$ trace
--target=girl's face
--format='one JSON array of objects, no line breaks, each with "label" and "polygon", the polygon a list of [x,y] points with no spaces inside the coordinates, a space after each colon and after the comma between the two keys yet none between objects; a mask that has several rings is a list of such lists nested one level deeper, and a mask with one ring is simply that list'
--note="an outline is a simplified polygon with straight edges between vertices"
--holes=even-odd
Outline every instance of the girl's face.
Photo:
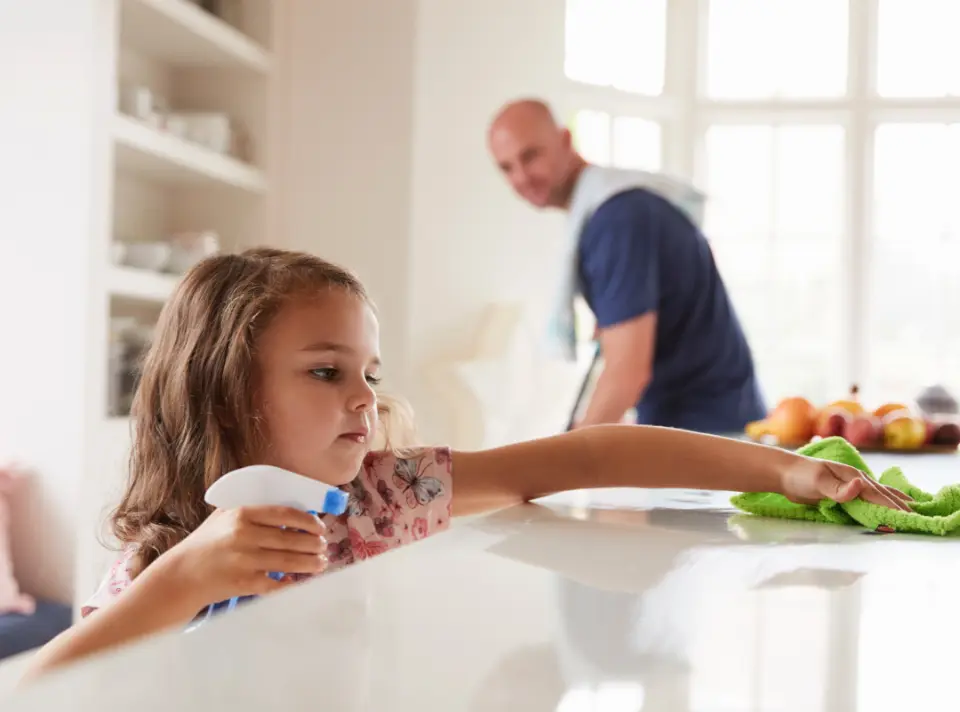
[{"label": "girl's face", "polygon": [[332,289],[315,298],[295,300],[283,307],[261,335],[257,344],[260,408],[264,418],[267,437],[266,451],[260,454],[259,463],[274,465],[335,486],[345,484],[356,477],[377,428],[377,399],[374,389],[379,380],[380,365],[378,323],[370,307],[361,299],[343,290]]}]

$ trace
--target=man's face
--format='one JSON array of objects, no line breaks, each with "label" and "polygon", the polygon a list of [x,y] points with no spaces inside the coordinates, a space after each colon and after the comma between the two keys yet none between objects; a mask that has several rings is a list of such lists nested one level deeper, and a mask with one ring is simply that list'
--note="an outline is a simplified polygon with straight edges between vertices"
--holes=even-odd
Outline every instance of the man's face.
[{"label": "man's face", "polygon": [[534,207],[562,207],[562,194],[565,169],[569,164],[572,149],[570,133],[566,130],[555,126],[525,125],[519,121],[494,125],[489,136],[489,148],[494,159],[516,193]]}]

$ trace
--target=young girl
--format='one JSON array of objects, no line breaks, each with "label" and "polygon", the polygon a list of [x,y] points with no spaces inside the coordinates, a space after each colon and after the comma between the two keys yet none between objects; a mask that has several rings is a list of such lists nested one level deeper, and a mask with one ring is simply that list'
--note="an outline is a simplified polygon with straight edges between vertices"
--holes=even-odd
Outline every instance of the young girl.
[{"label": "young girl", "polygon": [[[773,448],[677,430],[635,426],[602,426],[480,452],[453,452],[446,448],[370,451],[386,408],[377,399],[380,365],[377,318],[362,285],[347,271],[310,255],[267,248],[206,259],[185,276],[160,318],[155,341],[146,357],[134,405],[134,435],[128,485],[111,524],[125,552],[83,610],[83,620],[37,653],[31,675],[163,629],[185,625],[210,605],[239,596],[264,595],[307,577],[359,561],[446,529],[452,516],[484,512],[564,490],[600,487],[671,487],[780,492],[798,502],[815,502],[826,497],[841,501],[857,497],[896,508],[906,508],[897,491],[880,486],[854,469]],[[343,517],[319,517],[279,506],[212,512],[203,500],[206,489],[224,473],[257,462],[275,465],[347,490],[350,504]],[[288,572],[285,581],[267,577],[269,571]]]}]

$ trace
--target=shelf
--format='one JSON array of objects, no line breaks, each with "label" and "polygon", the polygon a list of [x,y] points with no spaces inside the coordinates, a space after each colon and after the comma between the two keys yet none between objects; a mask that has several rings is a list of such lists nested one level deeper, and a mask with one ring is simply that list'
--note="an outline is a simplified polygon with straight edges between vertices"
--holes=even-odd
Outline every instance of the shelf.
[{"label": "shelf", "polygon": [[155,272],[128,267],[112,266],[108,273],[108,291],[110,295],[144,302],[163,303],[170,297],[180,278],[174,275],[168,275]]},{"label": "shelf", "polygon": [[263,194],[266,190],[266,183],[262,172],[237,160],[164,133],[134,119],[117,114],[114,118],[113,131],[118,167],[139,174],[148,179],[178,185],[202,185],[228,187],[255,194]]},{"label": "shelf", "polygon": [[186,0],[121,0],[120,32],[121,44],[132,47],[146,55],[180,67],[214,67],[244,69],[263,74],[268,73],[271,67],[271,56],[264,48],[238,30]]}]

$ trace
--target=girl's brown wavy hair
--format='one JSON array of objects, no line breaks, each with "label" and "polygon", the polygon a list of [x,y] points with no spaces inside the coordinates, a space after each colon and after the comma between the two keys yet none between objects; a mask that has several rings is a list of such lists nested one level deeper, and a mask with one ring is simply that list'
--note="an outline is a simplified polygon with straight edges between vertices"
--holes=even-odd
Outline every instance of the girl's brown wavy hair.
[{"label": "girl's brown wavy hair", "polygon": [[[212,511],[203,499],[206,489],[224,473],[249,464],[264,442],[256,394],[255,354],[258,337],[287,301],[329,289],[340,289],[371,303],[362,283],[349,271],[309,254],[260,247],[236,255],[219,255],[202,261],[186,274],[160,315],[154,340],[144,359],[132,409],[133,438],[126,489],[111,518],[112,531],[120,544],[137,548],[131,574],[136,575],[196,529]],[[378,406],[387,436],[384,447],[392,447],[388,422],[402,403],[388,404],[381,395]]]}]

